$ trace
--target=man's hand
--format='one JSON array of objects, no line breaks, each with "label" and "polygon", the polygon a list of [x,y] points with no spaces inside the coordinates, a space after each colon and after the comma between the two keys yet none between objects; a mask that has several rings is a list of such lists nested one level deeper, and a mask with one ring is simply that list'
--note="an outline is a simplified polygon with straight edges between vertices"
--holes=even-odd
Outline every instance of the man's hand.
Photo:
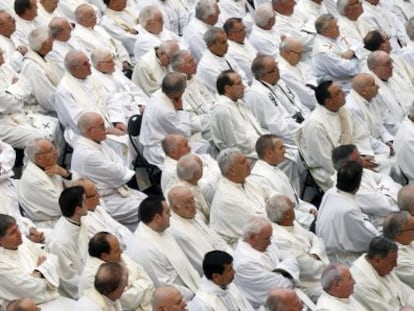
[{"label": "man's hand", "polygon": [[311,208],[309,211],[309,213],[315,216],[316,218],[318,215],[318,210],[315,208]]},{"label": "man's hand", "polygon": [[348,50],[341,54],[341,57],[345,59],[350,59],[354,58],[355,54],[354,51],[350,50]]},{"label": "man's hand", "polygon": [[27,52],[28,51],[27,47],[21,45],[17,47],[16,50],[21,54],[24,56]]},{"label": "man's hand", "polygon": [[366,155],[367,156],[361,156],[362,162],[362,166],[367,169],[374,170],[374,172],[376,167],[377,169],[378,165],[375,161],[374,157]]},{"label": "man's hand", "polygon": [[35,228],[31,227],[29,231],[29,237],[28,237],[32,242],[37,243],[43,243],[45,239],[44,234],[44,233],[39,231]]},{"label": "man's hand", "polygon": [[37,264],[37,266],[39,266],[44,263],[47,259],[48,258],[44,255],[40,256],[39,256]]},{"label": "man's hand", "polygon": [[57,164],[50,166],[45,168],[45,173],[49,176],[54,175],[58,175],[63,177],[67,177],[69,173],[67,170]]}]

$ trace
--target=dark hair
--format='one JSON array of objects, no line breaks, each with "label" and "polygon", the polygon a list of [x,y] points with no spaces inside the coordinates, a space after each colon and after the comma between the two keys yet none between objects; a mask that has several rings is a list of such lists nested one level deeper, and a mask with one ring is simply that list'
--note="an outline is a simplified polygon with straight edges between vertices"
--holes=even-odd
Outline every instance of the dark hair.
[{"label": "dark hair", "polygon": [[222,72],[219,75],[216,82],[216,87],[219,95],[224,95],[225,91],[225,86],[232,86],[234,83],[231,78],[230,75],[236,73],[234,70],[229,69]]},{"label": "dark hair", "polygon": [[95,276],[94,285],[95,289],[102,295],[107,296],[113,292],[120,287],[125,272],[124,268],[121,264],[113,262],[110,262],[101,264]]},{"label": "dark hair", "polygon": [[325,100],[331,98],[331,95],[328,89],[333,83],[333,81],[329,80],[330,81],[325,81],[321,83],[316,87],[315,92],[315,96],[319,104],[324,106],[325,104]]},{"label": "dark hair", "polygon": [[368,32],[368,33],[364,38],[363,43],[364,41],[364,48],[366,48],[368,50],[373,52],[379,50],[382,43],[384,43],[384,39],[383,36],[380,31],[376,30],[375,30]]},{"label": "dark hair", "polygon": [[15,0],[14,4],[14,8],[15,12],[18,16],[20,16],[28,9],[30,10],[32,7],[31,1],[29,0]]},{"label": "dark hair", "polygon": [[358,162],[354,161],[347,161],[338,169],[337,174],[337,184],[336,186],[338,189],[348,193],[351,193],[355,191],[359,188],[361,180],[363,169],[362,165]]},{"label": "dark hair", "polygon": [[339,169],[345,162],[349,161],[350,157],[355,150],[357,150],[356,146],[352,144],[344,144],[346,145],[341,145],[333,149],[332,152],[331,156],[333,164],[335,170],[339,170]]},{"label": "dark hair", "polygon": [[76,209],[78,207],[82,206],[83,202],[83,196],[85,192],[84,188],[81,186],[72,186],[74,187],[70,187],[63,190],[59,198],[59,205],[63,216],[67,217],[71,217],[73,216]]},{"label": "dark hair", "polygon": [[225,269],[224,265],[226,264],[227,265],[232,263],[233,261],[233,257],[227,253],[223,251],[218,250],[214,250],[209,252],[205,254],[203,262],[203,272],[207,279],[211,280],[214,272],[221,275],[224,271]]},{"label": "dark hair", "polygon": [[224,32],[228,35],[233,29],[235,25],[235,24],[239,23],[243,23],[242,19],[240,18],[235,17],[231,17],[226,20],[222,28],[223,28]]},{"label": "dark hair", "polygon": [[7,231],[10,227],[16,223],[16,221],[13,217],[6,214],[0,214],[0,238],[4,237],[5,236]]},{"label": "dark hair", "polygon": [[379,236],[374,238],[373,238],[370,243],[368,249],[367,256],[369,259],[373,259],[375,257],[383,258],[387,256],[390,252],[397,251],[398,251],[398,247],[396,243],[393,241],[389,239],[384,237]]},{"label": "dark hair", "polygon": [[139,219],[145,224],[150,223],[154,218],[156,214],[162,215],[164,209],[163,204],[164,201],[165,203],[165,198],[162,196],[148,196],[148,197],[144,199],[141,203],[139,207],[138,214]]},{"label": "dark hair", "polygon": [[111,250],[110,245],[108,241],[108,238],[111,234],[107,232],[98,232],[91,238],[88,244],[88,252],[91,257],[93,257],[100,258],[103,253],[109,254]]},{"label": "dark hair", "polygon": [[273,150],[274,146],[274,139],[275,139],[279,138],[275,135],[271,134],[265,134],[261,136],[260,136],[256,142],[255,147],[255,149],[258,155],[259,159],[263,159],[265,155],[268,150]]}]

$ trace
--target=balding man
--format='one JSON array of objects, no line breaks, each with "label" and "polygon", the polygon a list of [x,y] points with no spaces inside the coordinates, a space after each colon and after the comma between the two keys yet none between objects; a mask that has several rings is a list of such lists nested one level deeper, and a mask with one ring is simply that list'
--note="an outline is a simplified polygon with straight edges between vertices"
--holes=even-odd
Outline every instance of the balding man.
[{"label": "balding man", "polygon": [[301,311],[303,307],[302,303],[297,295],[294,290],[290,289],[282,288],[272,289],[269,294],[268,298],[266,302],[267,309],[270,311],[281,311],[285,310],[296,311]]},{"label": "balding man", "polygon": [[249,39],[251,43],[258,52],[263,55],[267,55],[271,56],[275,59],[279,54],[279,45],[281,40],[279,32],[273,27],[275,23],[275,13],[270,3],[264,3],[259,5],[258,5],[254,13],[254,24],[251,32],[249,36]]},{"label": "balding man", "polygon": [[41,108],[39,110],[46,114],[56,115],[54,103],[56,88],[60,80],[56,67],[56,66],[45,60],[45,56],[51,51],[53,44],[53,40],[49,35],[47,27],[42,26],[34,29],[29,36],[30,50],[25,54],[22,69],[22,73],[29,81],[33,91],[33,94]]},{"label": "balding man", "polygon": [[191,190],[182,186],[175,186],[168,191],[168,199],[172,212],[170,223],[170,231],[189,259],[201,276],[203,273],[202,265],[205,254],[213,250],[220,250],[232,253],[232,249],[218,234],[205,224],[200,216],[200,212],[196,207],[196,203]]},{"label": "balding man", "polygon": [[136,190],[128,188],[127,183],[133,184],[135,177],[135,172],[129,169],[123,162],[113,149],[109,147],[105,141],[107,131],[104,120],[99,114],[91,112],[86,112],[79,118],[78,125],[79,131],[82,136],[78,138],[74,146],[74,151],[72,157],[71,167],[77,171],[81,176],[89,179],[95,183],[109,214],[121,223],[125,225],[132,231],[136,228],[138,221],[138,207],[146,195]]},{"label": "balding man", "polygon": [[[281,41],[279,46],[280,56],[278,60],[278,66],[282,80],[298,95],[302,103],[312,111],[317,105],[314,89],[317,85],[315,77],[312,75],[311,68],[308,64],[303,61],[303,57],[304,45],[298,38],[288,37]],[[310,3],[313,2],[309,0],[304,3]]]},{"label": "balding man", "polygon": [[94,287],[87,292],[77,302],[74,309],[83,310],[87,309],[90,310],[101,310],[107,308],[109,304],[114,310],[119,310],[123,309],[119,300],[128,284],[128,270],[119,263],[113,262],[108,263],[103,263],[99,268],[95,276]]},{"label": "balding man", "polygon": [[318,301],[316,310],[337,311],[363,311],[368,310],[359,303],[353,296],[354,286],[355,282],[348,268],[345,264],[338,262],[328,265],[323,271],[321,280],[323,291]]},{"label": "balding man", "polygon": [[414,246],[411,244],[414,240],[414,220],[412,215],[407,211],[391,212],[384,221],[383,232],[384,237],[394,241],[398,247],[398,254],[397,265],[394,271],[401,281],[402,281],[414,289],[414,280],[412,279],[414,262]]},{"label": "balding man", "polygon": [[400,209],[400,210],[404,210],[409,212],[410,214],[414,216],[414,185],[405,185],[407,186],[402,187],[398,193],[398,205]]},{"label": "balding man", "polygon": [[152,300],[152,305],[153,311],[186,311],[186,303],[183,298],[183,297],[179,291],[173,287],[160,287],[155,290]]}]

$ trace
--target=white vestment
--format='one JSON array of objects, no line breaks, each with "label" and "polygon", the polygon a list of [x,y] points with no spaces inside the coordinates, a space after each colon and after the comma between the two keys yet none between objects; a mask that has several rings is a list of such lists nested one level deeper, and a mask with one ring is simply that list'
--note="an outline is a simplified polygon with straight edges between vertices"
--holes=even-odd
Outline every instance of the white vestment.
[{"label": "white vestment", "polygon": [[258,138],[266,132],[259,124],[256,118],[241,100],[234,102],[228,96],[220,95],[218,101],[211,111],[210,125],[214,143],[220,150],[232,147],[236,147],[249,157],[256,158],[255,145]]},{"label": "white vestment", "polygon": [[16,29],[14,33],[12,35],[13,41],[15,42],[16,46],[23,45],[29,48],[30,44],[29,43],[29,34],[37,27],[42,25],[41,21],[37,18],[36,17],[32,20],[31,21],[23,19],[16,14],[14,18],[16,22]]},{"label": "white vestment", "polygon": [[248,178],[246,178],[258,187],[262,188],[266,202],[273,194],[282,194],[287,195],[294,203],[295,201],[296,208],[295,212],[297,221],[308,230],[315,218],[315,216],[309,212],[316,209],[313,205],[305,201],[301,200],[295,189],[292,185],[288,177],[281,169],[276,166],[272,166],[264,161],[259,159],[255,164]]},{"label": "white vestment", "polygon": [[63,13],[61,12],[59,7],[56,7],[52,12],[48,12],[40,2],[39,1],[37,8],[37,17],[36,17],[39,21],[41,23],[45,26],[47,27],[52,19],[56,17],[64,17]]},{"label": "white vestment", "polygon": [[[36,112],[37,104],[32,104],[34,100],[32,93],[32,89],[28,80],[24,77],[19,75],[13,70],[11,66],[7,64],[2,64],[0,68],[0,139],[6,142],[16,148],[23,149],[29,143],[35,139],[44,137],[53,140],[58,124],[58,120],[51,116],[47,116]],[[19,81],[14,82],[15,78]],[[31,111],[32,107],[35,111]]]},{"label": "white vestment", "polygon": [[230,254],[233,252],[229,245],[214,231],[205,224],[198,213],[197,213],[193,219],[187,219],[180,216],[174,212],[172,212],[169,231],[173,235],[180,246],[193,266],[199,273],[201,275],[203,275],[203,270],[202,265],[205,254],[211,251],[216,250],[224,251]]},{"label": "white vestment", "polygon": [[78,172],[81,176],[94,182],[100,195],[106,206],[108,212],[112,217],[132,230],[134,230],[138,222],[138,208],[140,204],[146,197],[146,195],[136,190],[128,188],[126,184],[134,175],[134,171],[125,166],[121,158],[105,142],[97,143],[84,137],[80,137],[76,142],[72,158],[71,167]]},{"label": "white vestment", "polygon": [[406,116],[400,126],[395,138],[394,146],[396,153],[398,163],[402,171],[407,178],[410,184],[414,182],[414,167],[412,159],[414,152],[414,125],[412,121]]},{"label": "white vestment", "polygon": [[229,44],[228,50],[226,55],[227,55],[235,61],[246,76],[249,83],[250,84],[253,78],[253,74],[251,71],[251,65],[253,61],[257,55],[257,51],[249,41],[246,37],[243,44],[241,44],[231,40],[228,40],[228,46]]},{"label": "white vestment", "polygon": [[[46,253],[37,245],[23,238],[23,243],[15,250],[6,249],[0,246],[0,276],[1,280],[0,287],[1,294],[0,303],[0,307],[5,307],[10,301],[24,297],[31,298],[37,304],[57,299],[59,296],[57,289],[59,285],[58,264],[56,256]],[[40,265],[37,264],[40,256],[46,256],[47,260]],[[36,277],[32,275],[34,270],[38,271],[43,274],[43,278]]]},{"label": "white vestment", "polygon": [[321,35],[317,35],[314,42],[313,49],[312,64],[313,74],[319,82],[331,80],[338,81],[345,91],[350,90],[350,81],[352,77],[360,73],[360,63],[357,57],[350,59],[341,58],[341,54],[348,50],[353,49],[345,37],[340,36],[335,40]]},{"label": "white vestment", "polygon": [[[173,103],[162,90],[159,90],[152,95],[147,105],[143,116],[140,137],[140,141],[144,147],[143,154],[149,163],[162,167],[165,155],[161,146],[161,142],[167,134],[179,134],[184,136],[191,140],[192,135],[200,133],[200,124],[192,116],[191,112],[183,110],[176,110]],[[197,135],[192,138],[196,139]]]},{"label": "white vestment", "polygon": [[[286,252],[281,251],[274,245],[270,246],[266,252],[261,252],[254,249],[246,242],[239,240],[235,250],[233,266],[236,272],[234,282],[252,305],[256,309],[265,304],[271,289],[278,288],[293,288],[295,283],[299,278],[299,266],[295,257]],[[279,269],[290,275],[289,279],[274,270]]]},{"label": "white vestment", "polygon": [[367,309],[360,304],[352,295],[347,298],[339,298],[331,295],[324,291],[323,291],[320,297],[316,306],[316,311],[367,311]]},{"label": "white vestment", "polygon": [[182,294],[186,301],[190,300],[199,287],[200,277],[198,273],[191,264],[173,236],[167,231],[160,233],[155,231],[148,226],[141,222],[134,234],[134,236],[127,248],[127,252],[130,257],[142,265],[154,283],[156,287],[168,285],[176,287]]},{"label": "white vestment", "polygon": [[353,264],[350,270],[355,282],[353,295],[367,310],[378,311],[399,311],[402,306],[414,306],[414,290],[400,280],[398,278],[394,271],[392,271],[388,274],[381,277],[371,264],[367,261],[366,254],[364,254],[357,259]]},{"label": "white vestment", "polygon": [[247,181],[243,184],[234,183],[225,177],[222,177],[217,187],[216,193],[212,203],[210,215],[210,227],[222,236],[225,241],[231,246],[233,247],[237,241],[242,235],[242,230],[244,225],[251,217],[258,216],[266,217],[265,205],[261,191],[261,189]]},{"label": "white vestment", "polygon": [[199,289],[194,298],[188,306],[189,311],[232,311],[234,310],[253,311],[253,308],[247,300],[241,293],[237,286],[232,283],[228,284],[224,289],[205,277],[203,277]]},{"label": "white vestment", "polygon": [[[412,69],[414,69],[414,41],[410,40],[407,44],[407,46],[402,49],[401,52],[400,56],[407,64],[411,66]],[[0,42],[0,47],[1,45],[1,40]],[[1,35],[0,37],[1,39]]]},{"label": "white vestment", "polygon": [[23,56],[20,52],[16,50],[17,46],[16,46],[11,38],[7,37],[4,36],[0,34],[0,47],[3,52],[3,57],[6,63],[10,64],[12,67],[16,72],[20,72],[23,60]]},{"label": "white vestment", "polygon": [[203,38],[204,33],[208,30],[210,26],[206,24],[194,16],[189,22],[183,33],[183,38],[189,47],[191,54],[196,62],[198,63],[207,49],[206,45]]},{"label": "white vestment", "polygon": [[[154,289],[153,283],[141,265],[131,259],[127,255],[122,254],[120,263],[128,270],[128,283],[119,301],[124,310],[148,311],[152,310],[150,305],[152,296]],[[85,294],[86,292],[94,287],[94,278],[100,266],[104,261],[95,257],[88,256],[85,267],[80,278],[79,289],[81,294]]]},{"label": "white vestment", "polygon": [[341,191],[336,188],[332,188],[326,192],[320,205],[318,217],[316,223],[316,234],[325,242],[327,253],[332,261],[341,261],[349,265],[360,255],[367,250],[370,242],[373,238],[379,235],[379,233],[372,223],[369,221],[367,216],[363,214],[355,199],[354,195]]},{"label": "white vestment", "polygon": [[[280,250],[285,251],[295,256],[298,262],[300,271],[299,278],[301,283],[302,289],[313,301],[317,301],[321,293],[322,289],[320,283],[323,269],[330,263],[326,253],[324,242],[313,233],[305,229],[298,223],[294,222],[292,226],[282,226],[272,222],[273,234],[272,243],[276,244]],[[319,259],[309,256],[312,254],[317,255]]]},{"label": "white vestment", "polygon": [[337,22],[339,29],[340,34],[347,40],[355,51],[363,47],[364,43],[363,41],[365,37],[372,29],[363,16],[359,16],[359,18],[355,21],[353,21],[346,17],[347,16],[340,15]]},{"label": "white vestment", "polygon": [[79,281],[86,262],[88,250],[88,242],[89,242],[86,225],[83,224],[77,225],[71,222],[66,218],[62,216],[58,221],[50,235],[50,238],[46,247],[47,251],[57,256],[59,265],[58,274],[59,272],[60,285],[59,289],[62,295],[75,299],[79,298]]},{"label": "white vestment", "polygon": [[206,49],[203,54],[198,64],[196,76],[211,92],[217,92],[216,83],[217,79],[221,72],[227,70],[232,70],[236,72],[240,75],[243,82],[246,87],[248,85],[248,81],[246,75],[236,62],[231,56],[227,54],[223,56],[218,56],[212,53],[210,50]]},{"label": "white vestment", "polygon": [[122,311],[122,307],[119,301],[120,300],[114,301],[101,294],[93,288],[88,291],[82,296],[79,299],[76,303],[73,310],[78,310],[99,311]]},{"label": "white vestment", "polygon": [[408,0],[395,0],[391,2],[392,7],[391,8],[392,13],[396,16],[398,20],[404,23],[406,23],[414,14],[414,4],[412,1]]},{"label": "white vestment", "polygon": [[258,52],[263,55],[267,55],[271,56],[275,58],[279,56],[279,45],[281,41],[280,35],[275,28],[268,30],[263,29],[257,26],[258,25],[253,25],[252,30],[248,38],[250,42]]},{"label": "white vestment", "polygon": [[333,112],[327,109],[323,106],[319,104],[312,112],[302,125],[297,134],[297,143],[304,159],[316,183],[325,191],[333,186],[333,176],[335,171],[331,159],[331,151],[336,147],[342,144],[347,144],[352,143],[352,127],[351,120],[345,108],[341,107],[337,112]]},{"label": "white vestment", "polygon": [[50,176],[47,175],[44,170],[39,167],[34,163],[30,161],[27,165],[17,186],[17,191],[19,203],[27,216],[39,227],[49,228],[53,228],[58,219],[61,215],[61,211],[58,202],[60,195],[64,188],[72,186],[72,182],[79,178],[76,172],[72,172],[71,180],[64,179],[60,175],[54,174]]},{"label": "white vestment", "polygon": [[168,72],[168,68],[162,65],[159,60],[156,54],[156,50],[155,48],[148,51],[139,61],[134,69],[131,79],[137,85],[149,96],[160,88],[163,79]]},{"label": "white vestment", "polygon": [[[314,26],[314,23],[318,17],[324,14],[328,13],[328,11],[325,5],[325,1],[323,1],[320,3],[310,0],[299,0],[294,9],[296,11],[301,13],[301,15],[306,16],[307,20],[306,27],[309,30],[313,30],[311,31],[316,32],[316,30]],[[327,3],[329,1],[327,0],[326,0]]]}]

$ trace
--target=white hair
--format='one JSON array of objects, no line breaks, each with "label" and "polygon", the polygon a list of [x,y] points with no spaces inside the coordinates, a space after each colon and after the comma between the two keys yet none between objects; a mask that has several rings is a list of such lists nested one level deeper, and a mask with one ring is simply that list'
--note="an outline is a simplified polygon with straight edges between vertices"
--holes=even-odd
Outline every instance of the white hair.
[{"label": "white hair", "polygon": [[189,153],[181,157],[177,163],[177,169],[176,167],[177,175],[178,177],[183,180],[187,181],[193,178],[194,174],[198,173],[196,172],[201,172],[202,168],[197,160],[198,156],[194,154]]},{"label": "white hair", "polygon": [[237,155],[242,154],[244,154],[239,150],[241,149],[236,148],[232,147],[234,148],[228,148],[221,151],[217,157],[217,162],[219,166],[221,172],[224,177],[228,174],[230,167],[234,164],[234,160]]},{"label": "white hair", "polygon": [[29,37],[29,43],[30,47],[33,51],[38,52],[41,48],[43,43],[49,39],[49,32],[47,27],[43,26],[39,26],[30,32]]},{"label": "white hair", "polygon": [[275,15],[273,9],[272,5],[268,3],[263,3],[258,6],[255,11],[254,18],[255,24],[260,27],[261,27],[265,26],[274,15]]},{"label": "white hair", "polygon": [[110,49],[103,47],[99,47],[95,49],[94,49],[90,56],[91,60],[92,63],[95,68],[97,67],[97,63],[98,63],[103,60],[109,56],[113,56],[112,52]]},{"label": "white hair", "polygon": [[145,6],[145,7],[141,9],[139,16],[139,22],[141,26],[145,28],[146,27],[148,22],[154,19],[155,15],[158,13],[162,14],[161,13],[160,10],[155,6]]},{"label": "white hair", "polygon": [[275,223],[279,223],[281,219],[282,220],[284,213],[290,209],[291,208],[290,204],[291,202],[290,198],[285,195],[276,194],[272,196],[266,201],[266,212],[270,221],[274,222]]},{"label": "white hair", "polygon": [[264,227],[271,224],[269,220],[263,217],[258,216],[254,216],[247,221],[243,227],[243,240],[245,240],[250,236],[259,234]]}]

